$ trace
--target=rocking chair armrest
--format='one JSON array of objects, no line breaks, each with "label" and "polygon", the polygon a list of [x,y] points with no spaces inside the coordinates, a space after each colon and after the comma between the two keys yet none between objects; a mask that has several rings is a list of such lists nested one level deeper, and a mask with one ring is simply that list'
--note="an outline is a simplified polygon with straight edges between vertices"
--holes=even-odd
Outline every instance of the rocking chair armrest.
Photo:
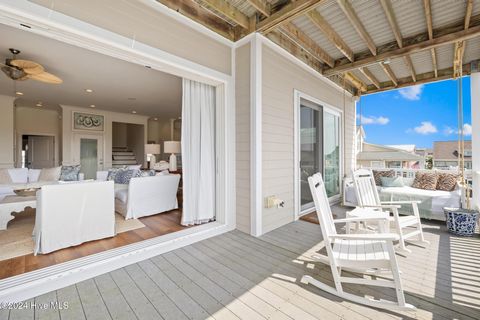
[{"label": "rocking chair armrest", "polygon": [[377,240],[394,241],[399,240],[399,235],[394,233],[380,233],[372,234],[374,233],[371,233],[367,234],[342,234],[330,235],[329,237],[332,239],[353,240]]},{"label": "rocking chair armrest", "polygon": [[381,216],[373,217],[352,217],[340,219],[336,219],[332,221],[335,223],[346,223],[353,222],[372,221],[388,221],[388,217],[379,215]]},{"label": "rocking chair armrest", "polygon": [[412,204],[414,203],[419,204],[422,202],[417,200],[413,200],[411,201],[381,201],[382,206],[384,204],[388,205],[391,204],[395,205],[398,204],[398,205],[403,204]]},{"label": "rocking chair armrest", "polygon": [[382,205],[365,205],[361,207],[366,208],[374,208],[387,209],[391,209],[395,208],[398,209],[402,207],[399,205],[386,205],[380,204]]}]

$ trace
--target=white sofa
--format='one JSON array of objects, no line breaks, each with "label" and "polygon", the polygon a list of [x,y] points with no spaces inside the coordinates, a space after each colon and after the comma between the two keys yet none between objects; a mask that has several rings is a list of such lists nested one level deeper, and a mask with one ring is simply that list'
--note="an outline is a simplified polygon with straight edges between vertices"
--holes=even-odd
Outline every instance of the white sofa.
[{"label": "white sofa", "polygon": [[[14,190],[32,188],[39,188],[45,185],[52,184],[57,184],[59,181],[37,181],[40,175],[41,169],[15,168],[7,169],[9,175],[12,183],[8,184],[0,184],[0,202],[8,195],[14,195]],[[84,176],[81,172],[79,175],[79,180],[83,180]]]},{"label": "white sofa", "polygon": [[[387,187],[377,186],[381,200],[382,201],[404,201],[417,200],[422,202],[419,205],[420,217],[423,218],[445,221],[445,216],[443,210],[444,207],[460,207],[461,201],[461,189],[457,187],[454,191],[428,190],[414,188],[410,186],[398,187]],[[344,205],[349,206],[357,206],[357,201],[354,184],[352,180],[346,180],[344,184]],[[398,211],[401,213],[410,214],[408,206],[404,206]]]},{"label": "white sofa", "polygon": [[37,211],[33,236],[35,244],[34,249],[35,255],[39,253],[47,253],[68,247],[78,245],[85,242],[115,236],[114,185],[112,181],[99,182],[89,181],[65,184],[49,185],[43,186],[37,194]]},{"label": "white sofa", "polygon": [[[127,219],[133,219],[156,214],[176,209],[178,208],[177,194],[180,180],[180,175],[174,174],[165,174],[147,177],[136,177],[131,179],[129,184],[115,184],[115,210]],[[107,179],[108,173],[103,172],[97,172],[97,180],[103,180]]]}]

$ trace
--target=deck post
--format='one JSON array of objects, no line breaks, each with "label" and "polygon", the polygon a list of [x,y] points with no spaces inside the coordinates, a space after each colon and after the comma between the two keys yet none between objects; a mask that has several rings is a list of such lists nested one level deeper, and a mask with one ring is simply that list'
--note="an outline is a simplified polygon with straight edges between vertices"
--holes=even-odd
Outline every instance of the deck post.
[{"label": "deck post", "polygon": [[480,205],[480,72],[475,72],[470,75],[471,80],[471,84],[470,88],[471,92],[471,111],[472,137],[472,163],[473,185],[473,199],[472,207],[477,209]]}]

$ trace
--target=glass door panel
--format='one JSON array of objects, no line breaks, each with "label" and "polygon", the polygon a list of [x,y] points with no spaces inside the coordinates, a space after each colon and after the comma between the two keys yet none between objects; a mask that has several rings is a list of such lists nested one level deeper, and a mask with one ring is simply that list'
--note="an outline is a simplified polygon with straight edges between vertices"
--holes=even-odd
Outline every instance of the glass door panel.
[{"label": "glass door panel", "polygon": [[340,195],[340,117],[336,115],[326,112],[324,112],[324,154],[324,178],[327,195],[329,198]]},{"label": "glass door panel", "polygon": [[313,108],[302,104],[300,107],[300,182],[301,212],[314,206],[308,183],[308,177],[317,172],[322,172],[323,158],[322,138],[323,134],[322,125],[322,116],[321,109]]},{"label": "glass door panel", "polygon": [[96,173],[98,169],[98,140],[94,139],[80,138],[80,158],[81,172],[85,174],[85,179],[96,179]]}]

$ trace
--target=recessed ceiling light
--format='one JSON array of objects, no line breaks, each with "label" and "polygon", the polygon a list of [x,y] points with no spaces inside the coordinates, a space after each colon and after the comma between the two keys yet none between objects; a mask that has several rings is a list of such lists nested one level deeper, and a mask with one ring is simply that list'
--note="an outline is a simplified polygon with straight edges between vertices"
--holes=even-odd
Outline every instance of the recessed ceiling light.
[{"label": "recessed ceiling light", "polygon": [[152,119],[156,121],[159,119],[157,118]]},{"label": "recessed ceiling light", "polygon": [[24,94],[22,92],[18,91],[17,90],[16,95],[23,96]]},{"label": "recessed ceiling light", "polygon": [[93,104],[89,106],[92,108],[94,108],[97,107]]},{"label": "recessed ceiling light", "polygon": [[93,91],[93,89],[87,89],[89,88],[85,89],[85,92],[90,93],[94,92]]},{"label": "recessed ceiling light", "polygon": [[134,109],[134,111],[132,111],[132,114],[136,114],[137,113]]},{"label": "recessed ceiling light", "polygon": [[38,107],[42,107],[43,105],[41,101],[37,102],[39,103],[36,103],[37,108]]}]

